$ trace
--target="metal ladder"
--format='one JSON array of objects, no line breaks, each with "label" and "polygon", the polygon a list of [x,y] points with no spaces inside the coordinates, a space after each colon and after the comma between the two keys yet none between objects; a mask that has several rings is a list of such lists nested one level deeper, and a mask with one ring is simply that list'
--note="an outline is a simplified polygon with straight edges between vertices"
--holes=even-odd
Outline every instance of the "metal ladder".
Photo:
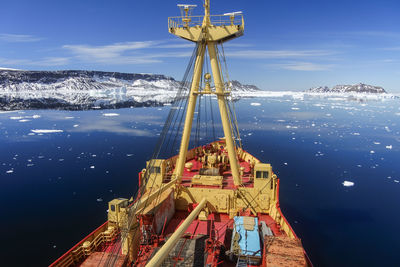
[{"label": "metal ladder", "polygon": [[236,267],[246,267],[248,266],[247,262],[249,261],[246,259],[242,259],[238,257],[238,261],[237,262]]}]

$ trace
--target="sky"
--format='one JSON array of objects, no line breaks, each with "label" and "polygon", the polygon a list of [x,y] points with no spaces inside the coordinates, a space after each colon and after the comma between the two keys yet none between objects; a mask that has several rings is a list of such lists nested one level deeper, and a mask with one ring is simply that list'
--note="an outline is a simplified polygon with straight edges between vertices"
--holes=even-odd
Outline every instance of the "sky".
[{"label": "sky", "polygon": [[[360,82],[384,87],[388,92],[400,93],[400,1],[377,0],[226,0],[211,0],[211,14],[220,14],[242,10],[245,21],[245,32],[243,36],[230,41],[224,45],[230,78],[244,83],[256,85],[265,90],[286,90],[299,91],[318,86],[333,86],[339,84],[355,84]],[[178,80],[182,78],[194,46],[193,44],[168,33],[167,17],[181,15],[176,4],[198,4],[192,15],[203,15],[202,1],[198,0],[78,0],[0,0],[0,68],[11,68],[27,70],[57,70],[74,69],[137,73],[156,73],[171,76]]]}]

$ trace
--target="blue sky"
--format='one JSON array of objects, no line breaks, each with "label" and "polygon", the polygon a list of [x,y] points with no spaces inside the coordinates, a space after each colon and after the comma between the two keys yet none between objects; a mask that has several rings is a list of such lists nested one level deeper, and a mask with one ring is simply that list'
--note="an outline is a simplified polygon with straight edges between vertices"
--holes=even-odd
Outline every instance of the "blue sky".
[{"label": "blue sky", "polygon": [[[281,0],[268,1],[262,0],[237,1],[211,0],[211,13],[216,14],[242,10],[245,18],[245,35],[226,44],[225,49],[231,78],[246,83],[254,84],[265,90],[303,90],[314,86],[344,84],[364,83],[383,86],[389,92],[400,92],[400,1],[372,0]],[[203,15],[202,1],[148,0],[144,1],[134,0],[80,0],[58,1],[52,0],[0,0],[0,67],[33,70],[81,69],[126,72],[165,74],[181,80],[193,47],[190,43],[169,34],[167,28],[167,17],[180,15],[176,3],[198,4],[193,15]]]}]

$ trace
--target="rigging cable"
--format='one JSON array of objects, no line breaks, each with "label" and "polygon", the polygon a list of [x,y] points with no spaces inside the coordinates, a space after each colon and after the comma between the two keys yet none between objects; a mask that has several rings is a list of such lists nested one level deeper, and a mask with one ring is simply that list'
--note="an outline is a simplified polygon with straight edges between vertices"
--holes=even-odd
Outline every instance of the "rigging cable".
[{"label": "rigging cable", "polygon": [[[146,171],[142,187],[137,190],[135,195],[135,199],[137,199],[138,195],[142,195],[147,184],[149,179],[149,174],[153,167],[155,162],[156,161],[152,160],[157,158],[161,150],[161,147],[165,139],[176,111],[176,107],[182,98],[182,92],[186,89],[187,91],[186,80],[188,75],[193,64],[193,57],[197,57],[197,50],[198,46],[197,45],[193,52],[191,60],[190,60],[184,76],[184,78],[174,100],[166,121],[164,125],[161,133],[154,150],[148,167],[147,166],[148,171]],[[105,264],[107,266],[113,266],[117,260],[121,247],[128,235],[129,230],[135,222],[136,216],[135,216],[137,209],[133,208],[129,210],[128,216],[128,220],[126,224],[123,228],[121,232],[119,245],[115,246],[112,250]],[[144,208],[147,206],[148,198],[144,204]],[[150,194],[153,187],[151,185]],[[153,178],[153,185],[155,180]],[[134,236],[132,240],[134,240]]]}]

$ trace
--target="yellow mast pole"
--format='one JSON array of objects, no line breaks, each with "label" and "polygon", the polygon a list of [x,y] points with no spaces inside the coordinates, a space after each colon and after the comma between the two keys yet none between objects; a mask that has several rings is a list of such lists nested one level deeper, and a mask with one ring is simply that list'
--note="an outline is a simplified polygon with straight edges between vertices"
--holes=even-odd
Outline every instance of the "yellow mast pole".
[{"label": "yellow mast pole", "polygon": [[205,49],[206,49],[206,45],[203,41],[199,46],[199,48],[197,52],[197,56],[195,64],[193,77],[191,86],[190,93],[183,131],[179,154],[175,170],[175,174],[179,185],[181,183],[184,167],[186,160],[186,156],[188,148],[193,120],[196,103],[199,84],[202,73]]},{"label": "yellow mast pole", "polygon": [[233,141],[231,126],[229,122],[228,114],[224,94],[224,85],[221,78],[218,59],[216,53],[216,42],[208,42],[208,48],[210,60],[211,67],[217,96],[221,119],[227,147],[230,166],[235,186],[241,185],[241,181],[239,171],[236,150]]},{"label": "yellow mast pole", "polygon": [[[204,58],[205,48],[206,50],[207,39],[203,35],[202,40],[198,40],[200,43],[195,64],[188,105],[182,137],[178,158],[175,170],[175,174],[177,178],[177,183],[180,184],[181,183],[184,167],[186,160],[186,156],[188,148],[194,114],[196,103],[199,84],[202,73]],[[205,0],[204,9],[205,7],[205,14],[202,25],[203,29],[207,27],[210,23],[209,12],[209,0]]]}]

